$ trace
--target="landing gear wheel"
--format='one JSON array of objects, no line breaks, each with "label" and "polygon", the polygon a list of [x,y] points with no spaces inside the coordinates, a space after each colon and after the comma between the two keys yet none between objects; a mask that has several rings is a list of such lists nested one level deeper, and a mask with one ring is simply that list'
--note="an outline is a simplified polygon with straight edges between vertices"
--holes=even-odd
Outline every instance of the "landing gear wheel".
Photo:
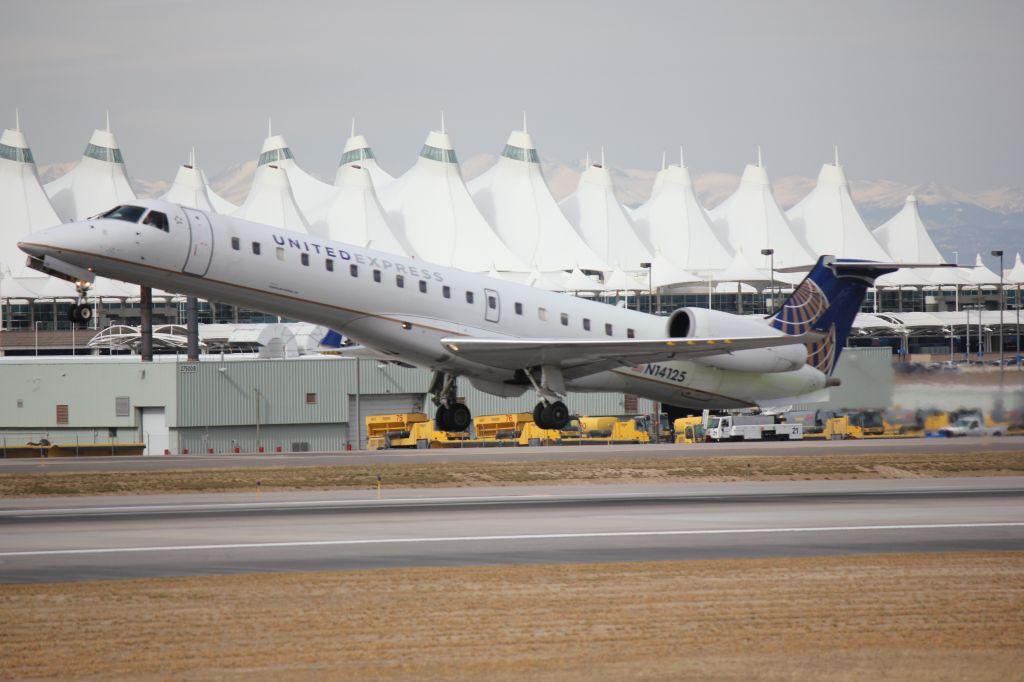
[{"label": "landing gear wheel", "polygon": [[93,316],[93,309],[88,305],[82,305],[78,306],[78,321],[83,323],[87,323],[91,321]]},{"label": "landing gear wheel", "polygon": [[533,413],[534,423],[540,428],[545,429],[549,428],[546,421],[544,412],[546,407],[546,403],[540,402],[535,406]]},{"label": "landing gear wheel", "polygon": [[570,417],[568,409],[560,400],[547,405],[543,410],[543,415],[544,421],[548,424],[547,428],[559,430],[563,429],[568,423]]},{"label": "landing gear wheel", "polygon": [[464,432],[468,430],[472,422],[472,417],[470,409],[465,405],[460,403],[456,403],[448,407],[447,413],[448,431],[459,432]]},{"label": "landing gear wheel", "polygon": [[436,429],[440,431],[448,431],[448,407],[444,405],[437,406],[437,408],[434,421]]}]

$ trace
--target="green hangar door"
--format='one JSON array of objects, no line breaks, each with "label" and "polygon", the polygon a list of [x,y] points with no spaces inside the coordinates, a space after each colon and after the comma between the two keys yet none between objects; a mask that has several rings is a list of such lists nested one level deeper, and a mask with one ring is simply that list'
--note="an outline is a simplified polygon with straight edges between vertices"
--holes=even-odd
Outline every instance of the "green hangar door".
[{"label": "green hangar door", "polygon": [[[415,413],[424,411],[424,394],[418,393],[401,393],[397,394],[376,394],[360,395],[358,401],[355,394],[350,394],[348,402],[349,408],[349,436],[354,447],[361,449],[365,448],[367,440],[365,421],[366,417],[371,415]],[[358,446],[356,442],[356,436],[358,432]]]},{"label": "green hangar door", "polygon": [[164,407],[143,407],[139,408],[141,415],[141,440],[145,445],[144,455],[163,455],[165,450],[169,448],[169,433],[166,420]]}]

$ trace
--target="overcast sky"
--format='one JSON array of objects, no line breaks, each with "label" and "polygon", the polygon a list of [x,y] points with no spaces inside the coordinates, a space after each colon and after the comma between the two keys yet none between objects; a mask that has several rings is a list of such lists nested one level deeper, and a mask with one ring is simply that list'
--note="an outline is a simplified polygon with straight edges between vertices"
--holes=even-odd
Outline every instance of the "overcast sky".
[{"label": "overcast sky", "polygon": [[524,108],[542,156],[569,162],[606,147],[609,165],[655,169],[665,148],[673,158],[682,144],[692,170],[740,172],[761,144],[771,176],[815,175],[836,142],[851,178],[919,183],[933,180],[967,190],[1024,184],[1024,89],[1019,78],[1024,61],[1024,2],[926,1],[659,2],[541,1],[328,2],[292,0],[288,3],[197,0],[7,0],[0,9],[0,122],[11,127],[16,106],[39,164],[77,159],[107,108],[132,176],[169,180],[194,144],[208,173],[257,157],[271,115],[275,131],[285,135],[302,167],[331,178],[354,115],[385,169],[398,174],[412,164],[429,130],[438,127],[441,109],[460,157],[500,152],[509,131],[520,126]]}]

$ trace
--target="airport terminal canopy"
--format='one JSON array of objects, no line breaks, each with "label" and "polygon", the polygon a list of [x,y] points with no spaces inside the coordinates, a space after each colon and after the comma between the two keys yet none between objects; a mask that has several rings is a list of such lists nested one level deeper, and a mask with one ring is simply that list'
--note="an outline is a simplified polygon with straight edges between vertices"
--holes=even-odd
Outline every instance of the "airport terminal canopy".
[{"label": "airport terminal canopy", "polygon": [[365,136],[355,134],[355,123],[353,120],[351,135],[346,141],[335,178],[335,186],[339,185],[342,171],[347,165],[356,164],[368,170],[374,185],[377,190],[392,182],[395,178],[389,174],[380,167],[370,146]]},{"label": "airport terminal canopy", "polygon": [[525,130],[512,132],[498,162],[484,173],[468,183],[468,188],[480,211],[506,245],[520,258],[532,267],[547,272],[579,268],[603,271],[610,267],[587,245],[565,217],[551,193],[544,177],[532,137]]},{"label": "airport terminal canopy", "polygon": [[1004,282],[1011,284],[1024,284],[1024,262],[1022,262],[1020,253],[1018,252],[1015,257],[1015,261],[1012,268],[1004,271]]},{"label": "airport terminal canopy", "polygon": [[852,258],[887,262],[891,259],[866,226],[853,201],[845,172],[839,164],[837,152],[835,164],[823,164],[815,188],[798,203],[785,213],[796,235],[812,255],[830,254],[842,258]]},{"label": "airport terminal canopy", "polygon": [[45,189],[58,216],[65,222],[81,220],[106,211],[116,206],[134,200],[136,195],[129,182],[121,152],[108,124],[108,129],[94,131],[80,161],[66,174],[46,185]]},{"label": "airport terminal canopy", "polygon": [[[873,230],[872,234],[889,255],[892,261],[898,263],[933,263],[940,264],[946,262],[928,234],[918,211],[918,202],[916,196],[910,195],[906,200],[904,207],[891,219]],[[878,287],[927,285],[932,283],[951,284],[963,283],[962,278],[958,277],[947,268],[938,268],[934,270],[921,269],[903,270],[880,277],[876,282]]]},{"label": "airport terminal canopy", "polygon": [[980,253],[976,255],[975,267],[971,268],[963,268],[973,287],[996,288],[1001,282],[1000,275],[994,272],[984,264]]},{"label": "airport terminal canopy", "polygon": [[705,281],[705,278],[678,267],[675,262],[658,249],[651,264],[649,275],[652,287],[659,288],[682,284]]},{"label": "airport terminal canopy", "polygon": [[353,163],[339,167],[336,180],[336,194],[329,206],[323,219],[312,226],[313,231],[329,239],[408,257],[408,250],[403,246],[389,225],[386,214],[379,202],[369,170],[360,164]]},{"label": "airport terminal canopy", "polygon": [[704,272],[727,268],[731,260],[730,250],[721,243],[714,233],[710,219],[697,199],[687,166],[672,164],[658,173],[650,199],[633,212],[633,218],[638,234],[652,251],[659,252],[679,269],[697,272]]},{"label": "airport terminal canopy", "polygon": [[816,259],[800,242],[794,234],[782,210],[775,199],[767,172],[759,157],[758,165],[746,165],[738,189],[721,204],[709,212],[718,237],[735,252],[742,252],[749,263],[767,272],[771,263],[771,257],[761,254],[761,250],[772,249],[775,269],[790,267],[812,265]]},{"label": "airport terminal canopy", "polygon": [[168,190],[160,199],[211,213],[217,212],[209,195],[203,174],[190,160],[189,164],[185,164],[179,167],[171,186]]},{"label": "airport terminal canopy", "polygon": [[57,287],[67,294],[73,294],[72,284],[50,278],[25,266],[26,256],[16,245],[31,232],[61,223],[40,183],[31,150],[20,127],[17,123],[15,128],[4,130],[0,139],[0,236],[0,299],[31,299],[45,296]]},{"label": "airport terminal canopy", "polygon": [[582,174],[576,191],[560,202],[561,209],[582,238],[599,257],[611,267],[631,271],[641,270],[641,262],[651,262],[654,256],[637,235],[631,219],[615,195],[611,175],[603,163],[590,165]]},{"label": "airport terminal canopy", "polygon": [[411,169],[381,190],[379,197],[398,236],[413,251],[413,255],[426,261],[474,272],[487,272],[493,268],[500,271],[529,272],[530,268],[505,245],[477,209],[464,182],[449,135],[442,131],[431,131],[428,136],[415,165]]},{"label": "airport terminal canopy", "polygon": [[275,164],[266,164],[257,167],[250,192],[243,203],[232,215],[248,220],[278,227],[296,232],[309,233],[309,226],[296,201],[286,172]]},{"label": "airport terminal canopy", "polygon": [[305,216],[310,216],[322,211],[324,206],[334,197],[334,187],[317,179],[298,166],[284,136],[272,134],[271,130],[263,144],[257,164],[257,169],[267,165],[275,165],[286,172],[296,203]]}]

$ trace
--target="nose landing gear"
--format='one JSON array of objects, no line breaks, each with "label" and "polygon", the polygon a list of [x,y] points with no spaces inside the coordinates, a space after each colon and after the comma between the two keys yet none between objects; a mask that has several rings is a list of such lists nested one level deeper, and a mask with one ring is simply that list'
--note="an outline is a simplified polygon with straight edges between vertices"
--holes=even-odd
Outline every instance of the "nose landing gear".
[{"label": "nose landing gear", "polygon": [[71,322],[78,324],[87,324],[92,321],[94,313],[94,309],[85,302],[90,283],[83,281],[75,281],[78,298],[76,305],[72,306],[68,313],[68,317]]}]

